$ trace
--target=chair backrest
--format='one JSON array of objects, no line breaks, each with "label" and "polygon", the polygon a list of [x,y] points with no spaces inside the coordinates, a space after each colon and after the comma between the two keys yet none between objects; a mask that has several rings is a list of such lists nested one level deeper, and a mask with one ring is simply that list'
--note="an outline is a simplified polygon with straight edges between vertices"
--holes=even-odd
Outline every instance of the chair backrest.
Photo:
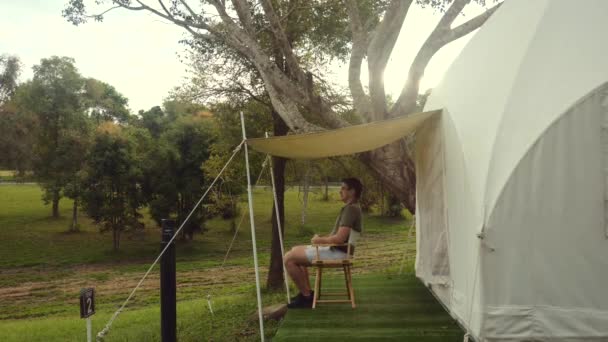
[{"label": "chair backrest", "polygon": [[349,236],[348,243],[350,246],[349,248],[351,251],[350,255],[347,257],[351,258],[354,256],[354,252],[355,248],[354,247],[356,246],[359,239],[361,235],[361,233],[351,229]]},{"label": "chair backrest", "polygon": [[349,236],[348,243],[353,246],[356,246],[357,242],[360,237],[361,233],[351,229]]}]

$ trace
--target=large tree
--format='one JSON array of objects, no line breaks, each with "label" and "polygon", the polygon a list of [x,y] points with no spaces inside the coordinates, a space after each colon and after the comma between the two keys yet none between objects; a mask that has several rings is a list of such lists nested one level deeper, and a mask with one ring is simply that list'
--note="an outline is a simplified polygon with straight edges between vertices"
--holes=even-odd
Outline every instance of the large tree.
[{"label": "large tree", "polygon": [[6,115],[2,120],[8,124],[1,131],[5,129],[9,132],[11,151],[20,151],[13,163],[21,169],[30,164],[38,181],[44,190],[44,200],[52,203],[52,217],[59,217],[58,205],[61,198],[65,195],[74,200],[71,230],[77,230],[77,217],[78,203],[81,190],[79,172],[83,167],[90,142],[93,125],[107,121],[124,122],[128,120],[127,100],[110,85],[94,79],[85,79],[78,71],[72,58],[52,56],[41,60],[40,64],[34,66],[34,79],[19,85],[7,107],[12,109],[12,115]]},{"label": "large tree", "polygon": [[32,149],[36,134],[37,122],[35,115],[19,105],[24,102],[24,96],[27,92],[27,86],[19,87],[18,80],[21,70],[21,64],[19,58],[15,56],[5,55],[0,55],[0,166],[18,170],[19,176],[24,176],[26,170],[30,169],[33,156]]},{"label": "large tree", "polygon": [[34,174],[44,190],[44,200],[52,203],[52,217],[59,217],[58,207],[62,192],[66,185],[74,179],[84,158],[82,151],[71,147],[77,135],[86,134],[89,129],[88,120],[84,113],[81,97],[83,86],[83,79],[76,68],[73,59],[66,57],[54,57],[42,59],[40,63],[34,67],[34,75],[33,80],[24,85],[24,93],[19,107],[24,111],[28,111],[35,114],[39,125],[38,133],[34,147],[35,156],[33,164]]},{"label": "large tree", "polygon": [[123,232],[139,229],[143,227],[139,220],[142,216],[137,212],[144,205],[144,198],[141,187],[143,174],[141,169],[142,163],[137,151],[138,142],[129,130],[113,123],[107,122],[98,127],[82,173],[82,204],[88,215],[100,226],[100,231],[112,231],[114,250],[118,250],[120,245],[120,239]]},{"label": "large tree", "polygon": [[[144,188],[148,195],[152,217],[160,224],[161,219],[174,216],[181,225],[197,202],[201,192],[208,184],[201,165],[209,158],[210,146],[216,138],[210,117],[199,114],[207,112],[200,109],[193,108],[189,109],[175,102],[165,102],[165,110],[169,117],[175,117],[175,119],[167,122],[164,130],[160,135],[155,146],[149,151],[145,171],[147,178]],[[202,207],[198,207],[182,230],[182,239],[192,239],[195,232],[203,231],[203,226],[205,214]]]},{"label": "large tree", "polygon": [[[81,24],[89,18],[101,20],[108,11],[115,8],[152,13],[183,28],[200,41],[217,50],[226,49],[253,67],[261,80],[274,108],[292,131],[303,132],[346,126],[350,124],[337,114],[332,104],[319,90],[323,79],[322,75],[313,75],[308,68],[314,56],[304,54],[307,44],[314,43],[313,39],[304,39],[296,46],[283,22],[291,18],[309,19],[308,12],[325,13],[325,16],[315,16],[316,23],[306,27],[309,31],[323,33],[323,28],[330,33],[320,37],[331,40],[346,34],[349,38],[349,88],[354,109],[362,121],[368,122],[411,113],[415,110],[420,80],[432,56],[445,45],[468,34],[482,25],[495,11],[500,3],[455,28],[452,24],[471,0],[403,0],[285,1],[261,0],[257,1],[235,0],[228,2],[220,0],[208,0],[199,2],[184,0],[160,0],[155,4],[141,0],[114,0],[105,2],[113,6],[100,13],[88,14],[84,0],[70,0],[64,14],[73,24]],[[409,9],[414,3],[433,6],[443,11],[442,18],[418,52],[405,77],[406,82],[398,98],[393,105],[388,105],[383,75]],[[412,213],[415,207],[415,176],[412,162],[404,142],[400,141],[382,148],[359,156],[389,190],[396,195]],[[369,76],[367,92],[361,81],[361,71],[365,60]],[[270,40],[277,48],[270,52],[265,46]],[[278,65],[276,55],[280,56],[282,68]],[[483,4],[485,0],[474,1]]]},{"label": "large tree", "polygon": [[21,72],[21,64],[20,59],[16,56],[5,54],[0,55],[0,106],[9,100],[13,95],[17,88],[18,83],[18,79]]}]

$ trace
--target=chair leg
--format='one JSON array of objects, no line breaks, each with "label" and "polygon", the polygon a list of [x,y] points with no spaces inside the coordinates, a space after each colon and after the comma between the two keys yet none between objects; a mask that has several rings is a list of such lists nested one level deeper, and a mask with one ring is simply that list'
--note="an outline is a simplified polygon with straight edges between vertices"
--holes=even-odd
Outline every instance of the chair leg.
[{"label": "chair leg", "polygon": [[352,308],[354,309],[356,306],[355,302],[354,291],[352,283],[352,276],[351,267],[349,266],[347,267],[348,271],[348,281],[350,297],[349,299],[351,300]]},{"label": "chair leg", "polygon": [[316,271],[315,286],[313,299],[313,303],[312,308],[314,309],[316,308],[316,304],[318,297],[319,287],[321,274],[320,270],[322,269],[319,267],[318,266]]},{"label": "chair leg", "polygon": [[[321,299],[322,291],[323,287],[322,286],[322,273],[323,270],[320,266],[319,269],[319,285],[317,290],[315,290],[315,295],[317,295],[317,298],[320,299]],[[318,296],[317,294],[318,291]]]},{"label": "chair leg", "polygon": [[351,296],[349,288],[349,280],[347,266],[345,265],[344,264],[343,268],[345,280],[345,284],[347,293],[348,299],[351,300]]}]

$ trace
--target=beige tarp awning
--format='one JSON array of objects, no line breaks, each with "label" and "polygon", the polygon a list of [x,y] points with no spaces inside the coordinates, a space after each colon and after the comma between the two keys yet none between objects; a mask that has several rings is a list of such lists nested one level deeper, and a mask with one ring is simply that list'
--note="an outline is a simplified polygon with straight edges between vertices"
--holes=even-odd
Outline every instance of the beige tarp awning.
[{"label": "beige tarp awning", "polygon": [[413,132],[426,120],[432,116],[442,111],[436,110],[402,116],[387,120],[351,126],[334,130],[269,138],[255,138],[247,140],[248,145],[260,152],[272,155],[293,159],[313,159],[344,155],[349,155],[375,149],[391,143]]}]

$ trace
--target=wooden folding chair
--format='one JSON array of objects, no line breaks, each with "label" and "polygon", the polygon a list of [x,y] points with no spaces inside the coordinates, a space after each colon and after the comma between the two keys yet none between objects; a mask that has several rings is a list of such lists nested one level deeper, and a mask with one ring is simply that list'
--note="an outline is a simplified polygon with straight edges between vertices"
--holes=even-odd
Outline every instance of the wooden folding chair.
[{"label": "wooden folding chair", "polygon": [[[352,272],[351,272],[353,257],[351,253],[351,243],[346,243],[344,244],[325,244],[313,245],[316,249],[316,258],[312,260],[312,267],[316,267],[316,276],[314,290],[314,295],[312,309],[316,308],[316,303],[351,303],[353,309],[356,307],[355,303],[354,290],[352,284]],[[344,272],[346,289],[346,292],[322,293],[322,276],[324,268],[342,268]],[[324,260],[319,257],[319,247],[323,246],[332,247],[343,246],[347,246],[347,257],[343,259]],[[321,296],[334,297],[346,296],[349,299],[320,299],[323,297]]]}]

